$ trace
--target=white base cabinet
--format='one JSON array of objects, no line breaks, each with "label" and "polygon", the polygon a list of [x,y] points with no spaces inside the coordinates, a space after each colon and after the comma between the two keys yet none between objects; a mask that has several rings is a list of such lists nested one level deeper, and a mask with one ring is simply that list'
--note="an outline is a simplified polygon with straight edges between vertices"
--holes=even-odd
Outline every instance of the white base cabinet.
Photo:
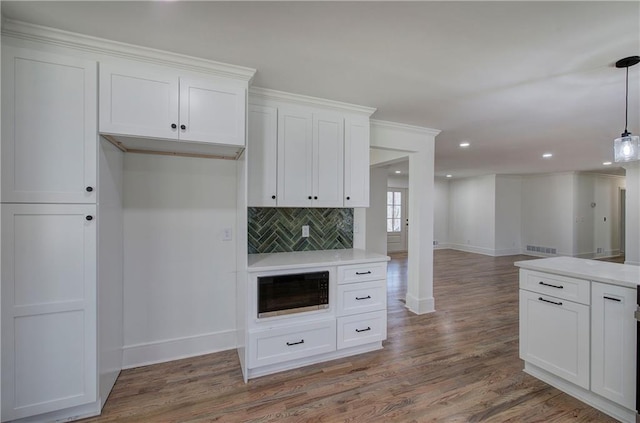
[{"label": "white base cabinet", "polygon": [[[363,263],[337,265],[329,261],[326,265],[317,261],[308,265],[294,264],[298,259],[295,253],[275,253],[267,256],[282,258],[285,265],[273,269],[249,270],[246,289],[238,290],[246,293],[246,297],[238,300],[238,309],[247,315],[245,326],[238,329],[246,334],[244,348],[237,348],[245,380],[294,368],[379,349],[387,336],[386,256],[377,255],[375,260],[369,259]],[[257,313],[258,295],[257,282],[259,276],[329,271],[329,308],[279,316],[259,318]],[[317,254],[327,257],[340,254],[339,249],[334,253],[329,251],[305,252],[306,258],[312,258]]]},{"label": "white base cabinet", "polygon": [[[635,422],[636,374],[636,321],[633,314],[636,309],[636,289],[618,285],[614,282],[606,283],[562,275],[554,267],[555,273],[548,273],[536,270],[539,266],[533,265],[534,269],[524,268],[520,270],[520,358],[524,359],[526,372],[597,408],[623,422]],[[589,260],[574,263],[570,259],[568,263],[575,276],[575,269],[588,269],[599,265]],[[611,267],[611,263],[605,263],[604,268],[592,270],[601,276],[620,270],[620,274],[634,274]],[[517,263],[522,267],[527,266],[527,261]],[[553,264],[555,259],[546,259]]]},{"label": "white base cabinet", "polygon": [[596,393],[606,398],[630,409],[635,409],[635,402],[636,372],[632,371],[636,364],[636,322],[632,317],[636,308],[636,290],[592,281],[591,332],[591,390]]},{"label": "white base cabinet", "polygon": [[2,421],[12,420],[93,402],[97,400],[96,281],[96,205],[76,205],[2,204]]},{"label": "white base cabinet", "polygon": [[534,364],[584,388],[589,388],[589,306],[533,292],[520,290],[520,357],[524,360]]}]

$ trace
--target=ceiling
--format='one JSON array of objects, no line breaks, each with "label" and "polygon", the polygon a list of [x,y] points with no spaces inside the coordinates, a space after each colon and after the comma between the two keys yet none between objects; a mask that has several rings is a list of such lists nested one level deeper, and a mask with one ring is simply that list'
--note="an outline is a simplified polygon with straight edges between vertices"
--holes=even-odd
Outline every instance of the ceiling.
[{"label": "ceiling", "polygon": [[[1,1],[3,17],[258,69],[253,85],[261,87],[358,104],[378,108],[373,118],[443,130],[436,139],[435,174],[465,177],[486,174],[516,174],[583,170],[610,171],[601,163],[612,160],[612,142],[624,129],[625,71],[612,66],[620,58],[640,54],[640,1],[472,2],[231,2],[183,1],[127,2],[123,1],[21,2]],[[640,65],[629,69],[629,131],[640,134]],[[542,153],[553,153],[552,159],[542,159]],[[458,147],[465,140],[471,144],[465,149]]]}]

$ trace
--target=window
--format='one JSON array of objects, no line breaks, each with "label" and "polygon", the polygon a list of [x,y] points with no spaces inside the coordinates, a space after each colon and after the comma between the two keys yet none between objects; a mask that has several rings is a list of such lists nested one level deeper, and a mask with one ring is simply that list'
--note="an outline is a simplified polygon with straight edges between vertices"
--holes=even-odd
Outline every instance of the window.
[{"label": "window", "polygon": [[388,191],[387,196],[387,232],[395,232],[397,233],[401,232],[401,215],[402,193],[397,191]]}]

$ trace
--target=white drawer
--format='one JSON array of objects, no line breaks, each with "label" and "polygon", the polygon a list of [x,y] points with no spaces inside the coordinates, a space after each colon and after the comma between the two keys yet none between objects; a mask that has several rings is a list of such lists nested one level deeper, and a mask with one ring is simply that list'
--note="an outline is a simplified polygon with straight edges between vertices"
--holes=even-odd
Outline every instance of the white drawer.
[{"label": "white drawer", "polygon": [[338,349],[342,349],[365,344],[386,339],[387,331],[387,327],[386,310],[338,318],[337,337],[337,345]]},{"label": "white drawer", "polygon": [[337,312],[339,316],[376,311],[386,309],[387,301],[386,280],[372,281],[338,285]]},{"label": "white drawer", "polygon": [[520,288],[530,291],[539,293],[588,305],[590,304],[590,281],[524,269],[520,269]]},{"label": "white drawer", "polygon": [[340,266],[338,268],[338,284],[384,279],[386,280],[386,268],[387,266],[386,262],[377,262],[375,263],[368,263],[352,265]]},{"label": "white drawer", "polygon": [[324,321],[261,331],[250,332],[249,336],[250,354],[249,368],[254,368],[323,353],[331,352],[336,350],[336,323],[334,319]]}]

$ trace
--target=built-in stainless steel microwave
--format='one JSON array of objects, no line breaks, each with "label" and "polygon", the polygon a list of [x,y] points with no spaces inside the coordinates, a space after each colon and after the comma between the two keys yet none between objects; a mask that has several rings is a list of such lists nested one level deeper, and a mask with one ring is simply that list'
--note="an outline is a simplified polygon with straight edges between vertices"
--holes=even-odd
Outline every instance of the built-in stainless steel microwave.
[{"label": "built-in stainless steel microwave", "polygon": [[258,302],[258,318],[262,318],[329,308],[329,271],[324,271],[307,273],[264,276],[257,278]]}]

